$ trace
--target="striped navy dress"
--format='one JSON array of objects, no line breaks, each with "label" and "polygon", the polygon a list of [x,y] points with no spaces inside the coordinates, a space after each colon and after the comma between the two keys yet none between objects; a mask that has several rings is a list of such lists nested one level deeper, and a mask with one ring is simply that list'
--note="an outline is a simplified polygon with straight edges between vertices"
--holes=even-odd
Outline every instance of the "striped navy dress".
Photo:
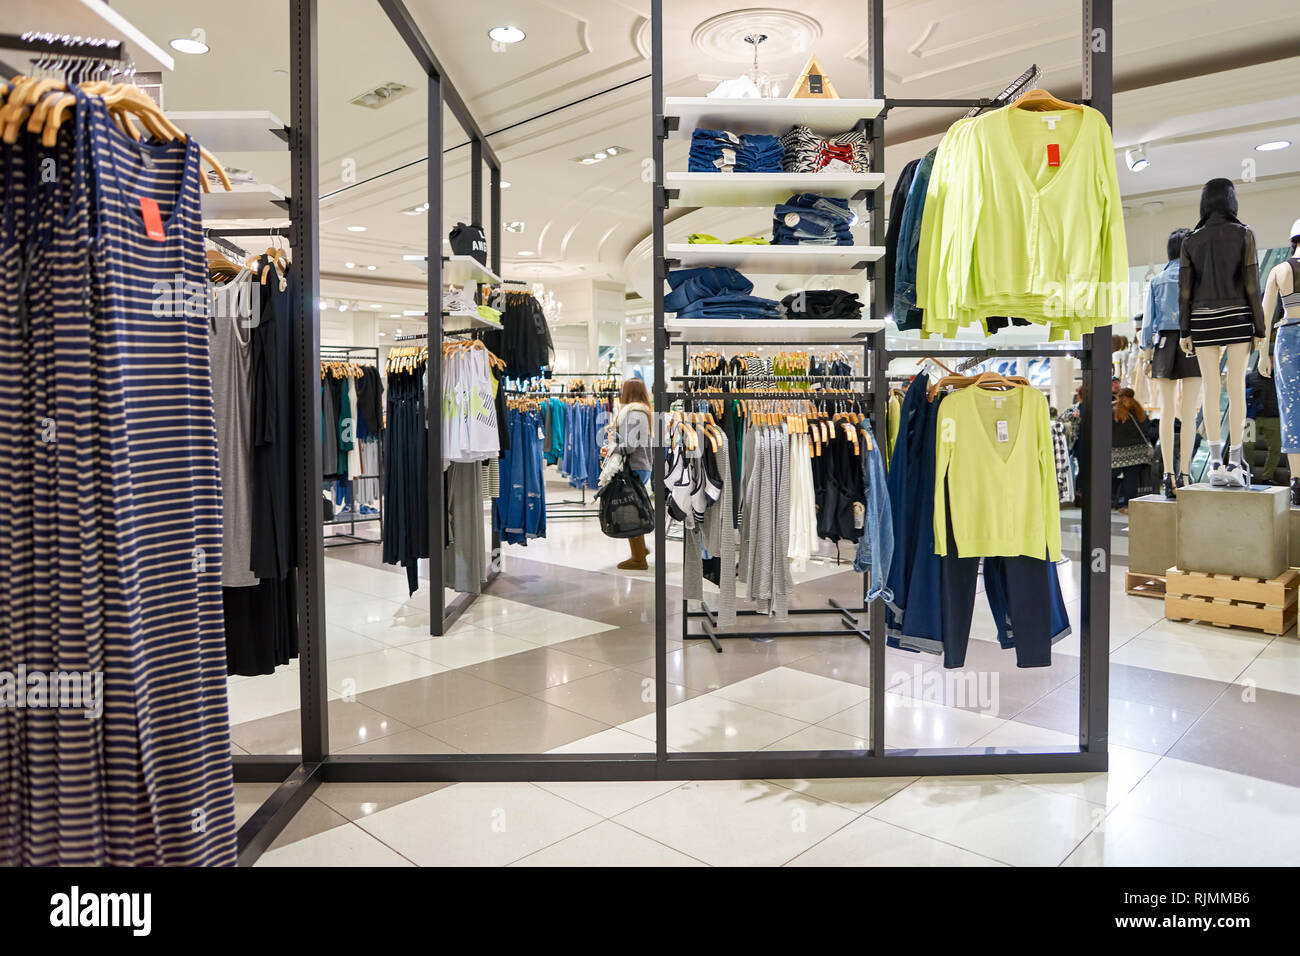
[{"label": "striped navy dress", "polygon": [[[17,638],[0,649],[32,670],[98,671],[103,674],[104,710],[99,720],[52,708],[18,711],[13,742],[2,749],[14,787],[1,837],[9,861],[31,865],[193,865],[234,863],[235,850],[221,592],[221,496],[210,380],[196,143],[141,146],[121,135],[100,100],[79,95],[74,119],[61,134],[54,182],[46,183],[32,137],[24,137],[21,175],[7,162],[4,259],[10,261],[16,240],[32,272],[16,309],[0,305],[0,439],[16,471],[6,529],[24,541],[12,548],[4,572],[16,587]],[[147,237],[140,197],[157,202],[166,235],[160,241]],[[32,442],[33,422],[51,422],[53,440]],[[15,194],[26,211],[10,217]]]}]

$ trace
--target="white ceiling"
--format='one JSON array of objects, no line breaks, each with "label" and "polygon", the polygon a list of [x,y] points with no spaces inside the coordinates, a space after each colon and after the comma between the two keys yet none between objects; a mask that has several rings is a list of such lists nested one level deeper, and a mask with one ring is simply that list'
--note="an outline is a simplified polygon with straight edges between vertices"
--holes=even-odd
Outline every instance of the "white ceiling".
[{"label": "white ceiling", "polygon": [[[1300,175],[1300,95],[1292,95],[1300,60],[1283,58],[1300,50],[1300,2],[1243,6],[1226,0],[1145,0],[1115,3],[1116,146],[1147,143],[1153,166],[1139,175],[1120,168],[1125,195],[1194,191],[1214,174],[1242,178],[1242,158],[1257,159],[1260,178]],[[650,148],[650,82],[642,81],[491,137],[513,187],[504,194],[504,219],[524,221],[524,232],[504,235],[505,274],[520,278],[611,278],[642,286],[628,270],[645,271],[634,251],[650,230],[650,188],[642,173]],[[484,131],[497,130],[648,74],[648,0],[494,0],[490,3],[407,0],[414,16]],[[1032,61],[1044,69],[1044,85],[1065,96],[1078,95],[1080,0],[1000,0],[996,7],[962,0],[886,0],[886,92],[901,97],[994,95]],[[320,135],[322,192],[339,187],[343,161],[354,159],[360,180],[417,160],[427,152],[423,75],[374,0],[320,0]],[[866,0],[813,0],[745,6],[742,0],[665,0],[665,93],[698,96],[748,67],[749,47],[738,39],[756,24],[771,34],[760,63],[786,86],[814,51],[842,96],[870,95]],[[204,27],[213,51],[198,57],[177,54],[176,71],[166,79],[166,105],[172,109],[270,109],[289,119],[288,59],[287,4],[227,0],[218,9],[197,0],[115,0],[114,7],[160,42]],[[425,168],[421,164],[348,191],[323,203],[323,272],[346,275],[345,261],[379,266],[368,278],[413,283],[411,288],[326,280],[324,292],[398,310],[421,302],[420,274],[400,257],[425,252],[425,217],[401,215],[399,210],[425,201]],[[886,169],[891,183],[900,165],[931,147],[958,111],[895,110],[887,121]],[[753,212],[691,213],[673,226],[674,232],[746,233],[767,229],[767,215]],[[449,152],[445,178],[446,228],[469,212],[469,149]],[[253,154],[222,158],[288,190],[287,155]],[[411,85],[416,91],[377,112],[352,106],[349,99],[388,80]],[[527,40],[494,53],[486,31],[507,22],[526,30]],[[587,167],[572,159],[608,145],[625,146],[630,153]],[[1276,138],[1294,139],[1297,146],[1272,154],[1254,153],[1254,144]],[[673,142],[666,156],[670,169],[683,166],[686,144]],[[464,143],[464,136],[447,114],[444,146]],[[346,225],[365,225],[365,233],[349,233]]]}]

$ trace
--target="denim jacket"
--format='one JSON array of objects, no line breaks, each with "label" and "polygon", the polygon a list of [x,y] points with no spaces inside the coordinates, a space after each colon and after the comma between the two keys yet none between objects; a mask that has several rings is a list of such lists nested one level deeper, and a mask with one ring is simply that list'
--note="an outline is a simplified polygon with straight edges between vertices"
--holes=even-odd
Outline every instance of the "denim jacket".
[{"label": "denim jacket", "polygon": [[1144,349],[1153,349],[1158,332],[1179,330],[1180,260],[1171,260],[1159,274],[1152,278],[1148,286],[1141,337],[1141,344]]},{"label": "denim jacket", "polygon": [[864,449],[862,456],[864,485],[867,501],[866,525],[859,543],[853,566],[855,572],[871,571],[871,581],[867,596],[868,602],[882,596],[886,602],[892,602],[893,596],[887,585],[894,549],[894,538],[891,507],[880,445],[865,424],[861,428],[870,439],[871,450]]},{"label": "denim jacket", "polygon": [[920,327],[922,323],[922,311],[917,307],[916,274],[923,212],[936,153],[933,149],[919,163],[910,185],[899,231],[895,261],[894,294],[892,313],[900,331]]}]

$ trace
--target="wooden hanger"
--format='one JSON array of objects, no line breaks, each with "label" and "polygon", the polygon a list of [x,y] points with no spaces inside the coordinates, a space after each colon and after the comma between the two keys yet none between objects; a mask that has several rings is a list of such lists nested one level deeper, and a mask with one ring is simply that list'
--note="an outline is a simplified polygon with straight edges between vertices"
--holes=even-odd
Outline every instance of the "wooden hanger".
[{"label": "wooden hanger", "polygon": [[1022,109],[1034,111],[1071,110],[1083,111],[1082,105],[1073,103],[1059,99],[1043,88],[1034,87],[1027,91],[1009,105],[1009,109]]}]

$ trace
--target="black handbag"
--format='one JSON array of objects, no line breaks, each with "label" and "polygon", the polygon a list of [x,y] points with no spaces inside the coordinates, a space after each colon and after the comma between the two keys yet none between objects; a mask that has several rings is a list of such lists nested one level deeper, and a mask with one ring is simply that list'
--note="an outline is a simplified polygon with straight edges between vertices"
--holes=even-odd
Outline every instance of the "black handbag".
[{"label": "black handbag", "polygon": [[449,237],[452,253],[456,255],[470,255],[483,265],[487,264],[487,244],[483,229],[476,225],[467,225],[458,221],[456,225],[451,231]]},{"label": "black handbag", "polygon": [[652,533],[654,529],[654,509],[648,492],[644,484],[633,472],[625,461],[624,465],[596,495],[600,502],[599,517],[602,533],[611,538],[630,538]]}]

